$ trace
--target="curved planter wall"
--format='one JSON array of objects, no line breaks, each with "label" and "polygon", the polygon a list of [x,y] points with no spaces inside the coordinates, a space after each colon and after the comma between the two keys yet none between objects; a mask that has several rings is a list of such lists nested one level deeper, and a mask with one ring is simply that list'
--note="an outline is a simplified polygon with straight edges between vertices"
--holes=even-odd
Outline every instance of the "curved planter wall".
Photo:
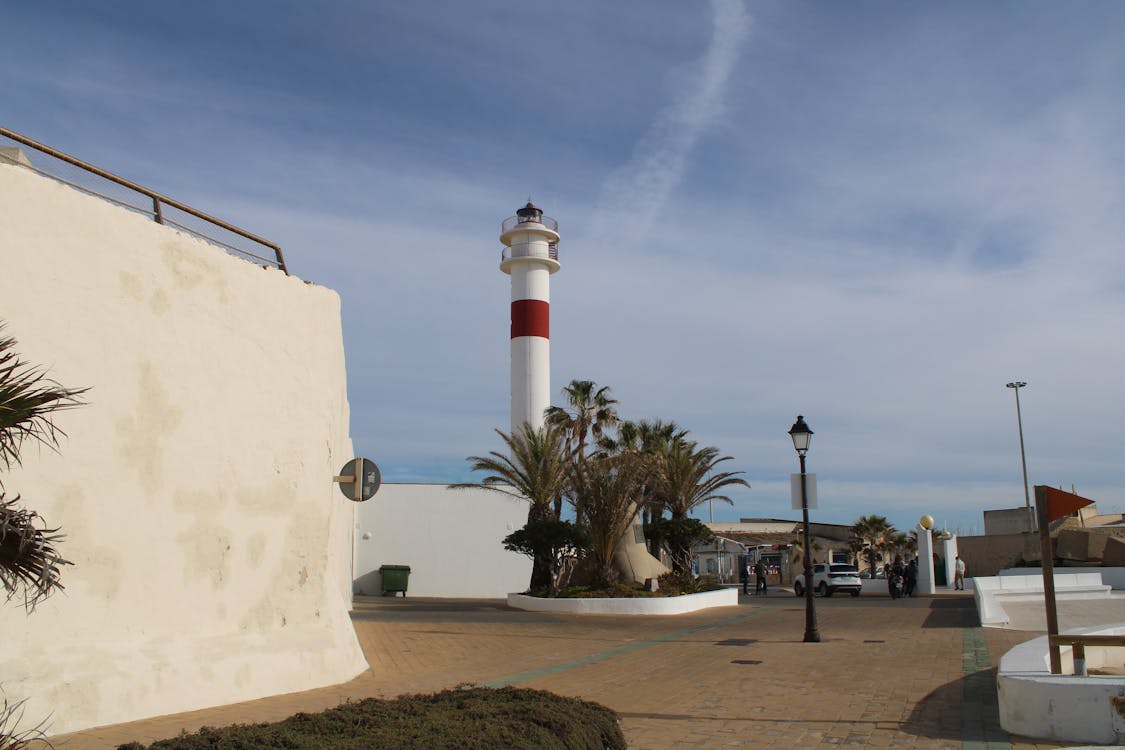
[{"label": "curved planter wall", "polygon": [[[1125,718],[1119,712],[1116,699],[1125,693],[1125,677],[1108,675],[1082,677],[1071,674],[1050,674],[1047,638],[1043,636],[1017,646],[1002,656],[997,679],[1000,724],[1006,732],[1024,736],[1071,742],[1089,742],[1118,744],[1125,741]],[[1069,630],[1073,634],[1096,634],[1119,635],[1125,633],[1125,624]],[[1071,666],[1070,649],[1062,648],[1064,670]],[[1096,666],[1092,649],[1087,648],[1089,666]]]},{"label": "curved planter wall", "polygon": [[738,588],[728,588],[709,592],[668,597],[608,598],[561,598],[551,599],[527,596],[522,594],[508,594],[508,605],[518,609],[540,612],[586,614],[635,615],[676,615],[713,607],[738,605]]}]

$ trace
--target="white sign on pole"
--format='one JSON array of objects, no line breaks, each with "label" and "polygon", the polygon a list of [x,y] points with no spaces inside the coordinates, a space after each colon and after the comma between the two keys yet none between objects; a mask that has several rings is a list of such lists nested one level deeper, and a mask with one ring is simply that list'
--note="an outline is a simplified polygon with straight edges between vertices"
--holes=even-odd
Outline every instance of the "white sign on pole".
[{"label": "white sign on pole", "polygon": [[[796,510],[802,510],[802,505],[801,474],[795,473],[790,475],[791,479],[791,494],[792,508]],[[818,509],[817,501],[816,478],[816,473],[808,473],[804,475],[806,478],[806,490],[809,509]]]}]

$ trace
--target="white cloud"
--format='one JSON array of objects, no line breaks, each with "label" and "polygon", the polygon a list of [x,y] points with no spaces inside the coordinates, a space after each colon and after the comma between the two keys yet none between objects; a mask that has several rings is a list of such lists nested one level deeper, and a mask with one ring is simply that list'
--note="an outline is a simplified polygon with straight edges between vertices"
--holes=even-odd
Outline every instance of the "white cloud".
[{"label": "white cloud", "polygon": [[750,21],[741,0],[712,0],[712,34],[708,47],[690,75],[683,76],[671,102],[661,111],[649,130],[638,143],[629,162],[609,175],[602,188],[595,225],[599,234],[615,236],[622,232],[621,217],[629,215],[628,229],[635,240],[643,238],[686,169],[691,152],[710,124],[722,113],[728,80],[740,54]]}]

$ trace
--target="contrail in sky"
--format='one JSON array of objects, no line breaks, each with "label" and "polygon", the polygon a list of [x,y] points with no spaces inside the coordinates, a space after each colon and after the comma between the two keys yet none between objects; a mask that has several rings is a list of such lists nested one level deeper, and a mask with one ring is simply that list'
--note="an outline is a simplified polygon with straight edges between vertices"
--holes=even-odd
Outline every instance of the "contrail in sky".
[{"label": "contrail in sky", "polygon": [[711,0],[713,29],[710,43],[694,72],[638,143],[629,162],[609,175],[603,184],[595,223],[604,232],[615,235],[614,224],[624,211],[629,213],[631,231],[647,232],[668,196],[680,180],[685,170],[688,157],[703,131],[721,112],[726,84],[739,54],[750,23],[742,0]]}]

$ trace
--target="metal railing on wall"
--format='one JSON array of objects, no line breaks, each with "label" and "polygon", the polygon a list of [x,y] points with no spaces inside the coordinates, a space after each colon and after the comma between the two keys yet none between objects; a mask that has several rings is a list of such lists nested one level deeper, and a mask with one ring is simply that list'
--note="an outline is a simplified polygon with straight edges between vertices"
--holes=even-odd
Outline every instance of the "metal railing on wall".
[{"label": "metal railing on wall", "polygon": [[[48,170],[36,165],[16,161],[0,154],[0,161],[19,164],[40,174],[117,205],[152,217],[157,223],[173,226],[233,253],[277,268],[289,274],[280,246],[196,209],[8,129],[0,126],[0,136],[36,151],[66,165],[79,168],[78,175],[62,176],[62,169]],[[116,188],[125,188],[124,194],[113,195],[104,183],[96,186],[89,184],[95,181],[82,178],[91,175],[100,178]],[[248,241],[255,245],[252,251],[234,243]],[[139,196],[147,198],[146,205],[136,205]],[[274,258],[264,257],[262,248],[268,249]],[[191,226],[190,222],[202,222],[202,226]],[[217,236],[222,233],[229,241]],[[0,139],[0,146],[7,145]]]}]

